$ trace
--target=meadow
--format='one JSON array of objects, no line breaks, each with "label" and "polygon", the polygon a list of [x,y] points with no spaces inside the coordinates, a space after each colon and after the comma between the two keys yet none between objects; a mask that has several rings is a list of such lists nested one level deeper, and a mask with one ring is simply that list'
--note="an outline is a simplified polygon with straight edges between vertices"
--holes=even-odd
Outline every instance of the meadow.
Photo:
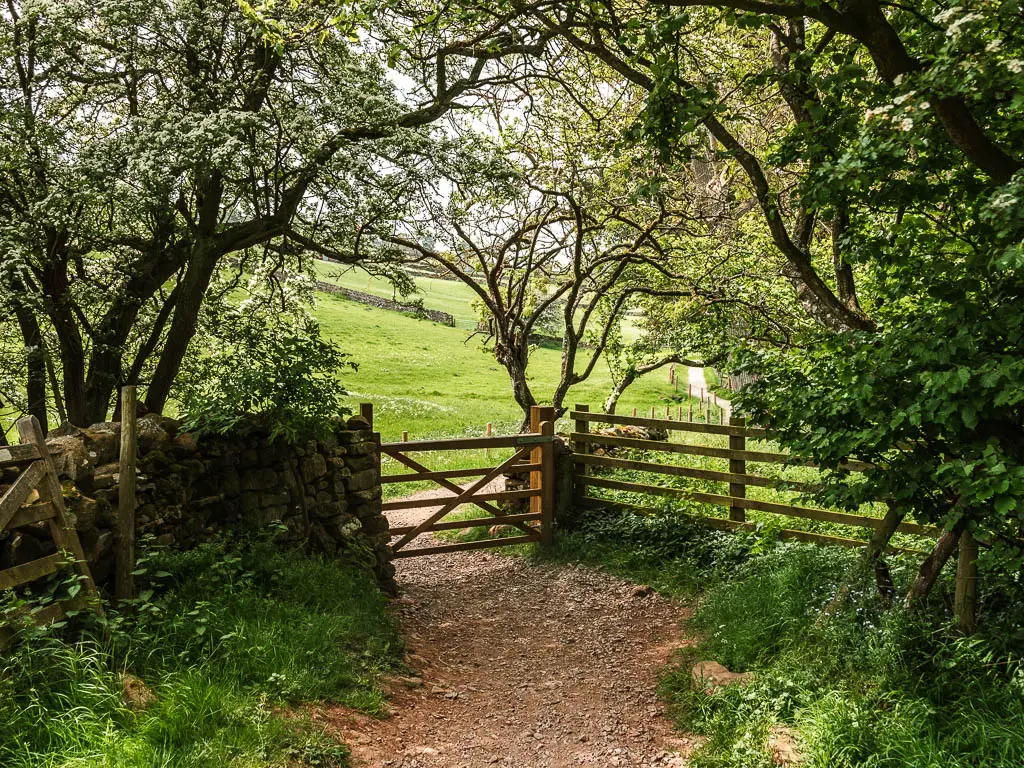
[{"label": "meadow", "polygon": [[[518,431],[523,415],[512,398],[510,381],[504,369],[496,362],[489,347],[482,347],[482,336],[469,337],[470,331],[363,305],[337,295],[319,293],[315,312],[325,336],[337,342],[359,367],[341,378],[351,408],[364,401],[375,404],[375,425],[385,441],[401,439],[402,431],[408,431],[410,440],[442,436],[482,436],[489,421],[496,434]],[[617,410],[625,412],[635,406],[642,410],[681,402],[665,371],[637,381],[622,397]],[[539,402],[548,401],[560,376],[561,350],[539,345],[530,359],[530,383]],[[607,365],[601,360],[588,380],[572,388],[565,404],[586,403],[597,410],[613,384]],[[424,300],[428,308],[444,309],[444,302],[437,304]]]}]

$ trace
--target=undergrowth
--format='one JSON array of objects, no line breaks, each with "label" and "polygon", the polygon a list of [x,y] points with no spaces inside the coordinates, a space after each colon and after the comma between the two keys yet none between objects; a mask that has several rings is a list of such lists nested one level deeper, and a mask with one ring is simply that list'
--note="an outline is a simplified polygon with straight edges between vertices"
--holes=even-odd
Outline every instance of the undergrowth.
[{"label": "undergrowth", "polygon": [[[573,531],[562,534],[554,552],[555,557],[599,564],[620,575],[676,596],[701,594],[691,628],[702,642],[680,654],[663,678],[662,693],[679,728],[708,739],[689,758],[695,768],[752,768],[773,766],[767,738],[773,725],[790,727],[811,768],[955,767],[1020,768],[1024,761],[1024,666],[1024,597],[1019,576],[1006,577],[982,570],[980,632],[971,639],[957,636],[947,622],[953,586],[950,575],[936,586],[929,604],[911,613],[898,604],[885,610],[870,583],[855,584],[848,598],[834,614],[823,611],[857,567],[860,551],[777,541],[756,535],[724,533],[698,527],[667,514],[643,518],[597,512],[585,515]],[[746,686],[727,686],[711,694],[693,683],[692,665],[702,659],[714,659],[734,671],[754,671],[754,682]],[[917,560],[896,558],[890,563],[898,590],[905,588],[916,571]]]},{"label": "undergrowth", "polygon": [[[6,768],[86,767],[151,768],[347,766],[347,748],[302,715],[301,703],[312,700],[335,702],[373,714],[381,713],[385,703],[376,682],[381,672],[396,664],[400,642],[370,573],[296,552],[282,552],[267,541],[233,544],[221,541],[182,553],[152,551],[140,561],[141,596],[100,621],[86,613],[44,630],[31,630],[0,657],[0,764]],[[123,691],[125,672],[141,680],[154,697],[145,710],[134,711]]]}]

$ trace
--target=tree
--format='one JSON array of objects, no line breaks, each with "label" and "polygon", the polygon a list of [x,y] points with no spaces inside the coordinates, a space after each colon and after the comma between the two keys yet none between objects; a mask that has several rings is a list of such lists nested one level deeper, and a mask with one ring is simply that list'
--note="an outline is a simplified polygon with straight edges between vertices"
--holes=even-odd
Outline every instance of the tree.
[{"label": "tree", "polygon": [[[977,1],[948,7],[938,2],[896,7],[866,0],[838,4],[753,0],[671,0],[653,5],[600,0],[586,3],[526,2],[516,6],[523,22],[553,31],[552,59],[567,45],[603,63],[648,95],[629,135],[660,148],[663,163],[680,167],[711,147],[715,159],[738,172],[725,212],[738,224],[758,215],[753,244],[766,239],[809,319],[781,350],[737,339],[747,369],[761,377],[741,401],[746,409],[788,443],[832,469],[825,497],[844,504],[887,495],[896,499],[868,555],[877,559],[903,514],[941,525],[948,531],[924,565],[913,598],[921,597],[953,549],[948,540],[965,530],[1020,564],[1020,549],[1008,534],[1019,527],[1022,425],[1019,328],[1024,227],[1022,189],[1024,33],[1018,11],[1009,5]],[[869,457],[888,469],[855,481],[838,467],[843,456]]]},{"label": "tree", "polygon": [[[418,216],[393,232],[373,230],[383,243],[404,248],[410,260],[429,260],[441,265],[475,291],[486,318],[487,336],[496,359],[508,372],[514,397],[528,422],[530,407],[539,401],[529,379],[530,357],[541,325],[551,325],[551,313],[557,310],[562,352],[561,374],[553,391],[544,397],[561,415],[569,388],[589,378],[616,333],[625,311],[641,296],[684,296],[693,293],[672,274],[675,258],[674,235],[683,224],[685,209],[677,210],[667,187],[650,194],[629,189],[630,172],[636,168],[636,156],[614,154],[615,141],[601,135],[602,126],[577,106],[554,107],[538,83],[529,84],[532,103],[546,107],[512,119],[491,101],[497,117],[489,132],[481,133],[463,127],[455,152],[434,154],[437,178],[421,185],[415,203]],[[615,100],[606,98],[606,103],[592,106],[610,120]],[[589,95],[599,103],[602,97],[593,89]]]},{"label": "tree", "polygon": [[[3,64],[0,97],[5,137],[11,147],[0,171],[4,288],[10,291],[27,355],[24,377],[29,407],[45,422],[47,401],[63,402],[68,419],[77,425],[106,419],[117,385],[145,381],[147,408],[162,411],[196,330],[204,302],[218,274],[251,271],[262,262],[293,265],[322,245],[336,247],[358,235],[352,222],[368,209],[379,219],[398,214],[385,197],[367,200],[370,188],[397,184],[425,138],[427,127],[488,78],[488,65],[511,47],[522,53],[523,39],[468,49],[433,50],[434,81],[421,100],[399,99],[378,60],[372,18],[356,6],[302,3],[257,8],[231,0],[98,4],[77,0],[61,4],[21,4],[11,0],[3,17]],[[59,386],[47,396],[46,361],[59,373]]]}]

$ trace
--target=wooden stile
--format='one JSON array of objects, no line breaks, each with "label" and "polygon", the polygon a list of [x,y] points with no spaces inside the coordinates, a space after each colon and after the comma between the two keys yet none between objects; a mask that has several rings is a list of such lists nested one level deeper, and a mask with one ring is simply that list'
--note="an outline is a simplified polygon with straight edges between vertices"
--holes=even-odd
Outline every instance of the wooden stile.
[{"label": "wooden stile", "polygon": [[14,444],[16,445],[0,446],[0,468],[15,465],[32,462],[40,458],[39,452],[33,444]]},{"label": "wooden stile", "polygon": [[[23,616],[40,625],[62,618],[68,610],[77,609],[88,601],[97,613],[102,614],[98,593],[75,529],[68,517],[55,464],[49,453],[40,424],[33,415],[20,420],[17,425],[21,446],[5,446],[8,465],[31,461],[0,500],[0,530],[10,530],[45,521],[57,549],[56,553],[5,570],[0,573],[0,589],[21,586],[54,573],[69,566],[78,577],[80,592],[74,599],[52,604],[36,611],[22,612]],[[10,631],[4,628],[0,633],[0,645],[10,639]],[[38,501],[32,502],[34,494],[38,496]]]}]

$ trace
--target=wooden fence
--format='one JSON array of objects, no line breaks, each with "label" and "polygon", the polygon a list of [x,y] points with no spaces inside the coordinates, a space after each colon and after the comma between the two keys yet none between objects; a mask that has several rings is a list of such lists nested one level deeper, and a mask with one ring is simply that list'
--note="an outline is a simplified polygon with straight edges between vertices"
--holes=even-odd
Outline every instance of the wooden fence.
[{"label": "wooden fence", "polygon": [[[729,517],[695,516],[702,523],[721,529],[755,529],[755,524],[747,520],[746,510],[854,527],[875,529],[882,523],[880,518],[797,505],[782,501],[769,501],[747,498],[747,487],[754,487],[800,491],[809,489],[808,484],[778,480],[750,469],[747,464],[787,464],[814,467],[812,463],[783,453],[749,449],[747,441],[765,438],[764,429],[747,426],[742,418],[733,417],[728,425],[592,413],[587,405],[577,405],[569,414],[575,423],[572,435],[575,503],[582,506],[612,507],[642,514],[657,512],[655,508],[591,495],[590,489],[605,489],[642,495],[683,499],[729,508]],[[728,448],[594,433],[589,426],[594,423],[630,426],[664,430],[670,433],[717,435],[728,437]],[[717,482],[728,484],[728,494],[722,494],[615,479],[594,474],[594,468],[629,471]],[[656,454],[680,454],[728,460],[728,471],[595,454],[597,445]],[[862,540],[793,529],[782,529],[780,537],[817,543],[862,546],[867,542]],[[903,521],[897,528],[899,532],[935,538],[941,534],[941,529]],[[850,460],[844,467],[852,472],[872,469],[870,464]]]},{"label": "wooden fence", "polygon": [[[70,599],[57,601],[36,610],[25,609],[2,618],[5,623],[22,617],[41,626],[61,618],[69,611],[88,606],[101,613],[97,591],[75,528],[68,516],[55,464],[48,450],[39,421],[33,415],[22,419],[17,423],[21,444],[0,448],[0,467],[17,467],[19,475],[0,497],[0,532],[45,524],[56,546],[55,553],[0,571],[0,590],[18,588],[52,575],[68,567],[78,578],[77,590]],[[9,641],[12,632],[6,627],[0,627],[0,646]]]}]

